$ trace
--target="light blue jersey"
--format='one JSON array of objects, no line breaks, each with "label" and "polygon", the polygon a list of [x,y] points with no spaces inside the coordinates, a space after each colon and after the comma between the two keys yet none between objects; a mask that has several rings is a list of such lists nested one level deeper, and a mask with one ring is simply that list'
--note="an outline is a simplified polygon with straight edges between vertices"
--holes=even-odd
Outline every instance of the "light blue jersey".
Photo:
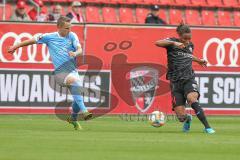
[{"label": "light blue jersey", "polygon": [[58,32],[54,32],[50,33],[46,33],[41,35],[37,37],[35,37],[35,39],[38,44],[46,44],[48,47],[52,62],[54,66],[55,70],[55,72],[70,72],[76,70],[76,60],[74,57],[70,57],[68,53],[71,51],[75,52],[77,50],[78,46],[81,46],[78,38],[76,34],[72,32],[68,32],[70,33],[65,37],[61,37]]}]

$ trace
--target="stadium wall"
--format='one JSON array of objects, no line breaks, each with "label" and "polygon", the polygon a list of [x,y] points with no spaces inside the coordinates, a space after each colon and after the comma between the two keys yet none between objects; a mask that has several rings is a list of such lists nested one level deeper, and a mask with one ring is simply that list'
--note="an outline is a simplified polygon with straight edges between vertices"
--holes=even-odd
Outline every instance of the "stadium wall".
[{"label": "stadium wall", "polygon": [[[160,110],[171,115],[171,97],[169,83],[165,78],[167,59],[165,50],[157,47],[154,44],[156,40],[176,36],[174,26],[148,26],[126,25],[81,24],[73,26],[72,30],[77,33],[84,50],[84,56],[78,59],[80,77],[86,90],[82,93],[84,97],[84,101],[88,107],[96,113],[107,114],[124,114],[149,113],[155,110]],[[69,94],[66,88],[62,88],[55,84],[52,74],[53,68],[49,54],[45,45],[34,45],[20,49],[12,56],[7,53],[7,46],[35,36],[42,33],[57,31],[55,24],[31,23],[20,23],[0,22],[0,114],[55,114],[69,112],[69,108],[72,98]],[[208,114],[229,115],[240,115],[240,72],[239,39],[240,31],[236,28],[212,28],[192,27],[194,49],[194,54],[209,61],[209,67],[203,68],[194,63],[193,65],[195,70],[201,96],[200,101]]]}]

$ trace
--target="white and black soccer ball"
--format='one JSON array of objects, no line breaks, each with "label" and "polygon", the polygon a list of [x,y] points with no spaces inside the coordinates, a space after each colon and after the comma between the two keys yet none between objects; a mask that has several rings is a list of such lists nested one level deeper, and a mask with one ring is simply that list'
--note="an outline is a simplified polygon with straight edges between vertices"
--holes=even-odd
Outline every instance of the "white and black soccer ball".
[{"label": "white and black soccer ball", "polygon": [[149,116],[149,118],[150,124],[154,127],[160,127],[164,125],[165,123],[165,114],[163,112],[157,111],[152,112]]}]

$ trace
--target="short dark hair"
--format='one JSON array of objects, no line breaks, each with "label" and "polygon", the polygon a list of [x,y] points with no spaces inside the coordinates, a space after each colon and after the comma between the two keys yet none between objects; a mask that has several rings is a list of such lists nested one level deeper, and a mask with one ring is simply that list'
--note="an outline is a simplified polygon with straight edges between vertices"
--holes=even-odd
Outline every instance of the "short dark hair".
[{"label": "short dark hair", "polygon": [[182,22],[178,25],[176,30],[179,35],[181,35],[185,33],[191,33],[191,31],[190,27]]},{"label": "short dark hair", "polygon": [[66,23],[64,22],[70,22],[71,20],[71,19],[65,16],[61,16],[57,21],[57,26],[62,26]]}]

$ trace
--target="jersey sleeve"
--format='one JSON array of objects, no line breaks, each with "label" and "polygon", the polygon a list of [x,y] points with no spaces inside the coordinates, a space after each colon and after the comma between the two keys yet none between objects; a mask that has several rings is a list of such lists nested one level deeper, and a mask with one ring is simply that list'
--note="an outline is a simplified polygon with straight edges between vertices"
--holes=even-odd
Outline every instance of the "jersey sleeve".
[{"label": "jersey sleeve", "polygon": [[[175,42],[177,40],[174,38],[167,38],[165,39],[164,40]],[[164,48],[168,49],[166,50],[170,50],[174,47],[171,45]]]},{"label": "jersey sleeve", "polygon": [[46,34],[41,34],[34,37],[34,38],[38,45],[39,44],[47,44],[47,43],[49,39],[49,33],[44,33]]},{"label": "jersey sleeve", "polygon": [[81,46],[80,42],[76,34],[72,32],[72,41],[74,49],[77,50],[78,47],[82,47]]},{"label": "jersey sleeve", "polygon": [[175,38],[166,38],[163,40],[172,41],[176,41]]}]

